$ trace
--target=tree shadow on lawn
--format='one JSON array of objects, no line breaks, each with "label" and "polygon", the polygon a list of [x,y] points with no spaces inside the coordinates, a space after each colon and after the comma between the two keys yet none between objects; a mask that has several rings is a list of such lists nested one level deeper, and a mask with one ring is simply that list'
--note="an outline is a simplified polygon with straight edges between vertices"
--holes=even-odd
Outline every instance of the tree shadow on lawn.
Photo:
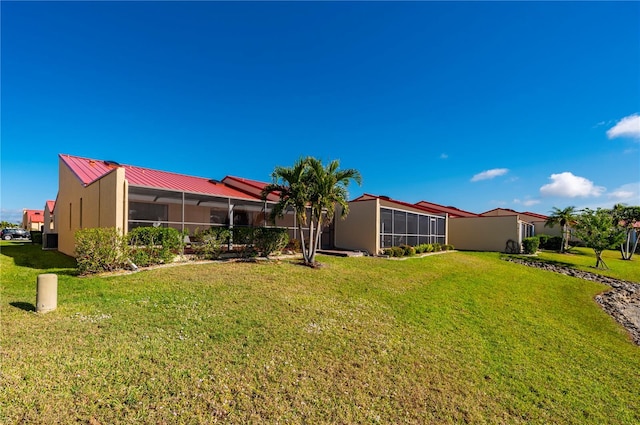
[{"label": "tree shadow on lawn", "polygon": [[11,302],[10,305],[28,312],[36,312],[36,308],[34,304],[29,303],[25,302]]},{"label": "tree shadow on lawn", "polygon": [[29,243],[12,243],[8,244],[5,242],[0,247],[0,254],[5,256],[12,257],[16,266],[29,268],[37,270],[50,271],[61,275],[78,276],[77,264],[74,258],[61,253],[57,251],[43,251],[40,245]]}]

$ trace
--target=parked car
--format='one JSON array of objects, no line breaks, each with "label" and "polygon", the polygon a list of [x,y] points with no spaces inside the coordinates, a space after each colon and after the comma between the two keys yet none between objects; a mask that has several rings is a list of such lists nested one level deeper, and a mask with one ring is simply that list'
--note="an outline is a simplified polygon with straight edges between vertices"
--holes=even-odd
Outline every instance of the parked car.
[{"label": "parked car", "polygon": [[0,238],[4,240],[19,239],[30,239],[31,236],[29,231],[23,229],[15,228],[4,228],[0,233]]}]

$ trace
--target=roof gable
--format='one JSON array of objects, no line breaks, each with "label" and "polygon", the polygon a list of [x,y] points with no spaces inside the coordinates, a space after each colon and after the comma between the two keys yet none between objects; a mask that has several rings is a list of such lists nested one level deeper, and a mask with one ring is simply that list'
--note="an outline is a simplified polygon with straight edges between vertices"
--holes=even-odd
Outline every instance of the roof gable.
[{"label": "roof gable", "polygon": [[350,202],[358,202],[372,200],[376,199],[392,204],[402,207],[408,208],[430,214],[443,215],[447,213],[442,212],[435,212],[416,204],[411,204],[406,202],[393,199],[387,196],[378,195],[374,195],[365,193],[359,197]]}]

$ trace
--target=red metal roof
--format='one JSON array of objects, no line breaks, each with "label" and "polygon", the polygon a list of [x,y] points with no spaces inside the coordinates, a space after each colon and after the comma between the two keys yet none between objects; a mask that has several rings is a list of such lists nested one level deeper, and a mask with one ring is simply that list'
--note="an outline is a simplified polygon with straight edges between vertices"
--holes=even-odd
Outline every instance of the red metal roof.
[{"label": "red metal roof", "polygon": [[369,194],[365,193],[359,197],[352,200],[351,202],[356,202],[369,200],[374,199],[378,199],[382,200],[402,206],[407,207],[418,210],[423,211],[426,213],[442,215],[445,213],[441,212],[435,212],[428,209],[415,204],[412,204],[405,202],[389,198],[388,196],[382,196]]},{"label": "red metal roof", "polygon": [[54,211],[55,205],[55,201],[51,200],[47,200],[49,201],[46,201],[46,206],[50,213],[52,213]]},{"label": "red metal roof", "polygon": [[103,161],[61,154],[60,158],[71,170],[85,186],[103,177],[117,168],[124,168],[126,178],[130,186],[144,187],[217,196],[253,200],[259,200],[260,198],[233,188],[226,184],[208,179],[129,165],[111,165]]},{"label": "red metal roof", "polygon": [[[222,181],[230,186],[248,193],[251,195],[261,198],[262,194],[262,191],[269,183],[228,175]],[[267,198],[269,201],[273,201],[277,202],[279,199],[279,195],[276,191],[271,192]]]},{"label": "red metal roof", "polygon": [[452,218],[463,217],[477,217],[478,214],[459,209],[455,207],[449,206],[444,206],[437,204],[425,201],[421,201],[415,204],[427,209],[433,212],[446,213]]},{"label": "red metal roof", "polygon": [[522,212],[522,214],[525,214],[530,216],[535,217],[546,220],[548,219],[548,216],[536,213],[530,212],[526,211],[528,212]]},{"label": "red metal roof", "polygon": [[34,223],[39,223],[37,222],[43,223],[44,221],[44,214],[43,210],[28,210],[28,209],[24,211],[28,214],[27,215],[28,221]]}]

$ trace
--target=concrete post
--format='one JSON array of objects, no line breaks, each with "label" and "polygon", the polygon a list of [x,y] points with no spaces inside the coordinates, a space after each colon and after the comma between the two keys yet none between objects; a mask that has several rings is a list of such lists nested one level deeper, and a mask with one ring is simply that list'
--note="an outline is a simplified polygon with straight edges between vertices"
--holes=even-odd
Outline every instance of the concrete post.
[{"label": "concrete post", "polygon": [[58,278],[56,274],[39,274],[37,280],[36,313],[45,313],[57,309],[57,294]]}]

